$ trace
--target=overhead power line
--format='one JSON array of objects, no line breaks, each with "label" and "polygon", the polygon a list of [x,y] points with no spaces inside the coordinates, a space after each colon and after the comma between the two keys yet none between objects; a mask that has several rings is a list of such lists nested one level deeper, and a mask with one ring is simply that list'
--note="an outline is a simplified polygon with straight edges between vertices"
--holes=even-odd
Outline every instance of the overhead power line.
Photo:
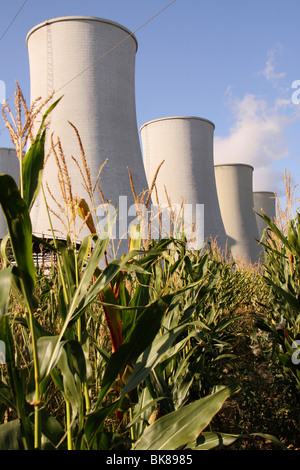
[{"label": "overhead power line", "polygon": [[0,38],[0,42],[2,40],[14,22],[21,11],[25,5],[27,1],[28,0],[25,0],[22,5],[19,9],[18,11],[7,27],[3,33]]},{"label": "overhead power line", "polygon": [[104,58],[131,37],[135,35],[135,34],[149,23],[155,18],[158,16],[175,2],[177,0],[172,0],[172,1],[156,13],[139,27],[136,30],[129,34],[122,40],[114,46],[104,54],[75,76],[68,81],[57,90],[56,89],[55,94],[59,92],[62,89],[80,76],[95,65],[97,63]]},{"label": "overhead power line", "polygon": [[[59,92],[62,89],[80,76],[109,54],[123,43],[129,38],[133,36],[140,30],[148,24],[159,15],[173,4],[177,0],[173,0],[170,2],[156,13],[152,16],[134,31],[126,36],[126,37],[114,46],[104,54],[91,64],[71,79],[68,81],[57,90],[56,89],[55,94]],[[7,31],[21,10],[24,6],[27,0],[25,0],[22,6],[17,13],[15,17],[4,33],[1,37],[0,41],[4,35]],[[2,129],[0,129],[0,134],[5,128],[5,127]]]}]

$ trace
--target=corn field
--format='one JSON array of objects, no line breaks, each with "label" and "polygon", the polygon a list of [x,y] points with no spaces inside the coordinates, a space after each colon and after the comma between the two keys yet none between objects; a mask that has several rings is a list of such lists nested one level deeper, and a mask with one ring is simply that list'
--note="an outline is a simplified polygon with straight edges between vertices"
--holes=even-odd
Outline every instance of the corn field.
[{"label": "corn field", "polygon": [[[299,406],[300,376],[299,355],[300,329],[300,214],[292,215],[290,208],[293,195],[289,189],[286,210],[278,203],[278,220],[273,221],[263,214],[268,225],[263,240],[264,255],[261,263],[251,267],[235,261],[212,240],[199,251],[189,251],[186,240],[172,238],[153,240],[149,236],[144,246],[140,240],[131,240],[127,255],[107,261],[107,250],[112,240],[97,233],[92,202],[73,197],[59,140],[55,143],[51,136],[52,150],[56,155],[65,199],[66,241],[38,239],[32,232],[30,211],[39,193],[45,194],[42,177],[46,156],[44,151],[48,120],[58,101],[44,113],[36,138],[32,137],[32,123],[49,100],[28,110],[21,92],[17,87],[16,98],[17,116],[10,121],[12,113],[7,104],[2,111],[20,159],[20,182],[18,186],[10,175],[0,174],[0,202],[7,223],[8,235],[1,243],[0,298],[0,340],[5,357],[0,362],[0,450],[203,450],[243,448],[243,442],[262,442],[274,449],[299,448]],[[280,382],[292,395],[293,410],[284,409],[296,438],[270,433],[262,423],[254,430],[246,426],[240,406],[251,398],[255,401],[256,384],[251,382],[249,365],[254,357],[265,363],[271,384]],[[72,228],[77,217],[91,230],[79,246]],[[51,263],[34,263],[33,244],[47,253]],[[80,145],[83,162],[82,177],[89,188],[89,171]],[[56,212],[45,204],[50,220]],[[155,188],[155,180],[149,193],[144,197],[148,200]],[[22,106],[26,122],[22,124]],[[23,151],[30,140],[29,151]],[[79,144],[80,136],[74,127]]]}]

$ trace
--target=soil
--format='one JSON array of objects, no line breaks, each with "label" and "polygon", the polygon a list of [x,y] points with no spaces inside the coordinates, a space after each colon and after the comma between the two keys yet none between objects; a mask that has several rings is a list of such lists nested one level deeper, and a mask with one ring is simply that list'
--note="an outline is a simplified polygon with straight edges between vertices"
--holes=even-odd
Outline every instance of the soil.
[{"label": "soil", "polygon": [[248,346],[243,348],[243,352],[239,351],[239,365],[235,370],[227,372],[231,379],[237,379],[242,388],[238,393],[227,399],[223,406],[212,422],[211,430],[221,432],[246,435],[225,449],[230,450],[285,450],[268,439],[249,435],[253,433],[264,433],[275,437],[289,450],[300,450],[300,413],[299,409],[300,397],[300,392],[294,389],[293,383],[288,376],[284,375],[281,366],[274,361],[264,357],[260,352]]}]

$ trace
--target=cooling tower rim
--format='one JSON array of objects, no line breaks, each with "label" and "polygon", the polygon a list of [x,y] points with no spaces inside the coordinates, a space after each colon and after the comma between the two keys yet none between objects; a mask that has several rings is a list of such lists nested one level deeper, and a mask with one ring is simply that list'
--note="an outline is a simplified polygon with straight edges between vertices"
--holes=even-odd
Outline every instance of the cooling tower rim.
[{"label": "cooling tower rim", "polygon": [[252,165],[243,163],[225,163],[223,164],[216,164],[215,163],[214,168],[221,167],[231,166],[238,167],[238,166],[242,167],[246,167],[251,168],[254,172],[254,167]]},{"label": "cooling tower rim", "polygon": [[180,116],[172,116],[159,118],[151,120],[143,124],[140,128],[140,132],[141,132],[143,128],[147,126],[161,121],[174,120],[197,120],[205,122],[211,124],[215,130],[215,124],[211,121],[205,118],[194,116],[182,116],[178,115]]},{"label": "cooling tower rim", "polygon": [[270,194],[275,195],[277,194],[273,191],[263,191],[265,190],[259,191],[260,190],[256,191],[253,191],[253,194]]},{"label": "cooling tower rim", "polygon": [[51,24],[59,22],[68,21],[77,21],[81,20],[92,21],[96,21],[102,23],[106,23],[121,29],[126,32],[129,36],[133,38],[136,44],[136,51],[138,48],[138,42],[135,35],[127,28],[119,23],[113,21],[108,19],[97,17],[89,16],[76,15],[72,16],[65,16],[53,18],[40,23],[31,28],[27,34],[26,39],[26,45],[28,48],[28,41],[30,36],[39,29]]}]

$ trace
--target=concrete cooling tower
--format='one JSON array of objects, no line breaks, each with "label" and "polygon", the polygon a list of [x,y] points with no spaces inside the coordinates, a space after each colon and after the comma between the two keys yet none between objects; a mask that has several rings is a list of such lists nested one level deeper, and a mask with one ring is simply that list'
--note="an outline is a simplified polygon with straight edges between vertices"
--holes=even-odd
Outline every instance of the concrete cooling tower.
[{"label": "concrete cooling tower", "polygon": [[[4,174],[8,174],[13,177],[18,186],[19,183],[19,173],[20,171],[19,162],[15,148],[0,148],[0,173]],[[0,209],[0,239],[2,239],[8,234],[6,222],[1,207]]]},{"label": "concrete cooling tower", "polygon": [[192,215],[190,219],[196,226],[195,232],[200,243],[210,237],[217,237],[217,241],[221,247],[225,246],[226,236],[222,220],[217,196],[213,158],[213,148],[214,124],[208,120],[197,117],[187,116],[175,116],[153,120],[144,124],[140,130],[143,152],[144,164],[149,187],[153,179],[158,167],[163,160],[164,162],[160,168],[156,181],[158,200],[157,202],[153,193],[153,200],[161,205],[168,205],[168,197],[172,204],[180,205],[183,201],[185,214],[192,206]]},{"label": "concrete cooling tower", "polygon": [[260,249],[257,241],[259,237],[255,214],[253,208],[253,167],[245,164],[222,164],[215,166],[215,171],[218,197],[223,221],[228,239],[228,247],[231,251],[234,258],[242,259],[246,262],[255,262],[259,259]]},{"label": "concrete cooling tower", "polygon": [[[74,130],[68,122],[69,121],[77,128],[81,138],[88,165],[91,171],[92,185],[93,187],[101,165],[108,159],[103,169],[99,183],[105,199],[111,201],[111,205],[119,204],[119,198],[123,197],[123,207],[128,209],[134,202],[127,167],[130,169],[137,195],[148,187],[143,165],[136,119],[135,94],[135,57],[137,49],[137,41],[130,31],[116,23],[101,18],[76,16],[51,19],[34,27],[27,35],[31,83],[31,102],[40,96],[45,99],[55,90],[53,101],[63,96],[60,102],[51,115],[51,124],[48,133],[47,149],[49,149],[49,136],[54,132],[54,142],[59,136],[67,163],[72,185],[72,194],[85,199],[90,204],[88,195],[83,187],[81,175],[71,156],[81,162],[81,154]],[[50,236],[49,225],[43,202],[40,198],[32,212],[34,232],[39,235]],[[44,178],[47,182],[54,197],[63,205],[57,174],[57,166],[52,153],[45,167]],[[65,238],[65,230],[56,218],[52,216],[52,221],[59,237]],[[58,208],[51,197],[47,196],[49,206],[58,212]],[[95,194],[96,205],[103,203],[97,188]],[[128,214],[119,214],[125,220]],[[100,218],[105,214],[102,210]]]},{"label": "concrete cooling tower", "polygon": [[263,232],[267,225],[264,221],[258,214],[262,214],[262,210],[270,219],[274,220],[276,217],[276,196],[274,192],[262,191],[255,191],[253,194],[254,209],[258,228],[259,235],[259,239],[261,239],[263,235]]}]

